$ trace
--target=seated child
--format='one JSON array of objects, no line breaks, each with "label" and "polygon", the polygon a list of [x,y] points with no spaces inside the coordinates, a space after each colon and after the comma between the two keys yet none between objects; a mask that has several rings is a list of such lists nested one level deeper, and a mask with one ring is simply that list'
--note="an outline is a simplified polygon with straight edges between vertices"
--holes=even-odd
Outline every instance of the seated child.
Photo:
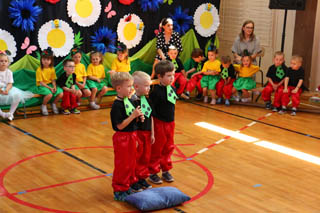
[{"label": "seated child", "polygon": [[189,96],[192,91],[196,88],[198,93],[196,99],[201,99],[203,90],[202,91],[201,84],[201,79],[204,75],[195,75],[196,73],[200,73],[202,69],[204,62],[203,62],[205,59],[203,51],[199,48],[195,48],[191,53],[191,57],[184,65],[186,71],[187,79],[189,79],[189,80],[186,87],[186,94]]},{"label": "seated child", "polygon": [[10,107],[10,111],[5,113],[0,108],[0,116],[4,118],[7,118],[11,122],[14,118],[14,113],[18,106],[20,102],[24,103],[27,99],[32,98],[33,95],[34,94],[28,91],[23,91],[13,86],[14,81],[13,77],[13,73],[9,69],[9,58],[7,54],[5,53],[0,53],[0,105],[11,105]]},{"label": "seated child", "polygon": [[268,82],[267,86],[263,89],[262,94],[262,99],[264,100],[266,107],[266,109],[271,109],[271,93],[275,91],[273,106],[274,107],[273,111],[278,111],[278,107],[279,109],[281,105],[281,101],[283,90],[283,85],[285,77],[285,75],[287,72],[287,68],[285,64],[284,63],[284,56],[283,52],[279,51],[277,51],[274,55],[273,61],[275,61],[273,65],[269,67],[267,74]]},{"label": "seated child", "polygon": [[218,104],[222,103],[222,97],[224,94],[225,98],[225,105],[229,106],[230,104],[230,99],[232,94],[233,84],[234,80],[235,82],[235,71],[233,65],[231,64],[231,60],[230,56],[222,56],[221,59],[221,67],[220,67],[222,71],[220,73],[221,80],[217,83],[216,88],[218,98],[217,102]]},{"label": "seated child", "polygon": [[203,74],[204,75],[201,80],[201,86],[203,89],[204,103],[208,103],[208,89],[209,91],[212,99],[210,103],[212,105],[216,104],[215,94],[216,92],[216,84],[219,82],[221,69],[220,68],[221,64],[219,60],[216,59],[218,52],[219,51],[215,48],[217,47],[211,47],[211,45],[208,49],[208,61],[206,62],[205,63],[201,72],[201,73],[194,74],[196,75]]},{"label": "seated child", "polygon": [[111,65],[110,75],[114,74],[116,72],[130,72],[131,68],[130,65],[130,61],[128,57],[128,50],[125,44],[121,43],[119,43],[117,47],[117,56],[113,61]]},{"label": "seated child", "polygon": [[89,106],[93,109],[99,109],[100,107],[97,103],[97,102],[101,102],[101,100],[103,96],[107,91],[107,86],[105,80],[104,82],[105,74],[105,70],[103,64],[103,56],[101,52],[94,52],[90,54],[90,58],[91,64],[90,63],[87,69],[88,78],[87,83],[88,87],[91,89],[91,93]]},{"label": "seated child", "polygon": [[71,113],[78,114],[81,112],[76,108],[78,106],[77,102],[77,98],[81,92],[80,90],[76,90],[75,88],[76,80],[76,75],[74,72],[75,68],[75,64],[73,60],[69,59],[66,59],[63,63],[63,67],[65,72],[58,78],[57,83],[63,90],[63,96],[61,106],[63,110],[63,114],[67,115]]},{"label": "seated child", "polygon": [[139,139],[139,144],[137,148],[136,174],[136,176],[139,180],[138,183],[140,188],[147,189],[153,187],[147,183],[146,178],[150,176],[148,168],[150,159],[151,151],[151,145],[155,142],[154,134],[152,113],[152,109],[150,105],[149,106],[150,101],[146,96],[148,95],[150,90],[151,80],[150,76],[146,73],[141,71],[135,71],[132,76],[133,76],[134,80],[135,97],[137,98],[135,101],[135,105],[140,107],[145,119],[144,122],[139,121],[137,124],[138,126],[137,134]]},{"label": "seated child", "polygon": [[[241,102],[247,102],[251,100],[249,97],[250,95],[248,91],[251,90],[256,92],[255,87],[256,89],[256,83],[252,78],[252,77],[255,73],[259,71],[259,67],[255,65],[252,64],[252,59],[248,52],[245,50],[241,59],[242,64],[238,65],[239,64],[234,64],[235,71],[239,73],[239,75],[238,79],[234,81],[233,86],[234,86],[233,91],[233,95],[237,90],[242,92]],[[236,101],[240,101],[240,96],[236,97]]]},{"label": "seated child", "polygon": [[163,182],[157,174],[162,170],[162,179],[168,182],[173,182],[174,180],[172,176],[169,172],[172,168],[172,163],[171,156],[174,150],[174,133],[175,121],[174,123],[175,105],[177,96],[172,86],[171,86],[174,80],[175,70],[174,66],[169,60],[163,60],[155,65],[155,72],[160,82],[160,85],[154,85],[149,97],[153,107],[153,114],[155,143],[151,147],[151,156],[149,166],[149,170],[150,174],[149,179],[152,183],[159,184]]},{"label": "seated child", "polygon": [[178,89],[176,91],[177,95],[184,99],[190,99],[188,98],[190,97],[183,93],[187,84],[186,74],[182,63],[180,59],[178,57],[178,51],[176,47],[172,45],[170,47],[169,45],[168,56],[168,60],[172,62],[175,68],[175,78],[172,85],[174,88],[175,86],[176,81],[179,85]]},{"label": "seated child", "polygon": [[286,74],[282,98],[282,108],[279,112],[279,114],[284,114],[286,111],[290,100],[290,96],[291,96],[292,102],[292,111],[291,115],[295,116],[300,102],[300,96],[302,92],[302,89],[304,77],[304,70],[301,66],[303,61],[302,57],[298,55],[294,55],[291,60],[290,67],[287,72]]},{"label": "seated child", "polygon": [[54,62],[53,52],[52,52],[51,48],[44,50],[41,54],[40,62],[41,66],[37,69],[36,74],[36,82],[37,88],[35,92],[34,93],[42,95],[44,95],[43,102],[41,106],[41,111],[43,115],[47,116],[48,114],[47,107],[47,103],[53,98],[55,99],[54,100],[52,104],[52,110],[54,114],[59,114],[59,111],[56,105],[58,102],[63,96],[63,91],[60,87],[56,85],[56,79],[57,79],[55,70],[53,66]]},{"label": "seated child", "polygon": [[75,69],[74,73],[76,74],[76,83],[75,87],[77,91],[81,91],[77,93],[77,103],[79,107],[81,102],[81,97],[87,97],[91,96],[91,92],[89,88],[86,83],[87,79],[87,74],[85,66],[81,63],[82,54],[80,48],[76,47],[71,50],[71,56],[75,64]]},{"label": "seated child", "polygon": [[133,83],[132,76],[126,72],[119,72],[112,75],[111,78],[112,87],[116,90],[117,96],[112,106],[110,114],[112,125],[115,132],[112,139],[113,140],[114,154],[114,168],[112,181],[112,185],[114,192],[114,199],[120,201],[125,201],[126,196],[132,193],[130,186],[138,181],[135,175],[136,155],[136,148],[138,139],[137,132],[137,126],[136,122],[137,118],[144,119],[140,106],[134,108],[133,103],[128,97],[129,97]]}]

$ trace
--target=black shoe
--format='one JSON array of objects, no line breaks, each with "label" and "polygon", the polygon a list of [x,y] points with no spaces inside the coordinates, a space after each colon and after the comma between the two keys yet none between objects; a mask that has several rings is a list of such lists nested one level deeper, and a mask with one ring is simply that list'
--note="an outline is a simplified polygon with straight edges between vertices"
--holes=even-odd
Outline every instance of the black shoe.
[{"label": "black shoe", "polygon": [[163,182],[157,174],[151,174],[149,177],[149,181],[155,184],[159,184],[163,183]]},{"label": "black shoe", "polygon": [[117,191],[119,192],[114,192],[114,200],[119,201],[123,201],[124,202],[126,197],[127,197],[128,194],[124,191],[125,192],[121,191]]},{"label": "black shoe", "polygon": [[198,100],[198,101],[202,99],[202,94],[200,93],[196,96],[196,100]]},{"label": "black shoe", "polygon": [[131,185],[131,187],[132,191],[135,192],[139,192],[143,191],[143,187],[137,182]]},{"label": "black shoe", "polygon": [[282,115],[283,114],[285,114],[287,110],[286,107],[282,107],[280,111],[277,112]]},{"label": "black shoe", "polygon": [[174,179],[170,173],[168,172],[163,172],[162,175],[162,179],[166,181],[167,182],[173,182],[174,180]]},{"label": "black shoe", "polygon": [[273,107],[272,111],[274,112],[278,112],[280,109],[281,108]]},{"label": "black shoe", "polygon": [[137,182],[145,189],[148,189],[153,187],[145,180],[145,179],[141,179]]},{"label": "black shoe", "polygon": [[271,110],[271,102],[266,102],[265,104],[265,108],[269,110],[270,108]]}]

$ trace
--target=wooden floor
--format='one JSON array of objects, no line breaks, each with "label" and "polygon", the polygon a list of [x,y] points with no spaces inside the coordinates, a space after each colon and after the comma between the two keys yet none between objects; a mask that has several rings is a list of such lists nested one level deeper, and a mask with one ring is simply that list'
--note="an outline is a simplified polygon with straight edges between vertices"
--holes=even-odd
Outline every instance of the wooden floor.
[{"label": "wooden floor", "polygon": [[[320,114],[298,113],[295,117],[273,113],[264,109],[235,105],[227,107],[221,105],[211,106],[198,102],[185,102],[179,101],[176,106],[176,123],[175,138],[176,148],[173,158],[175,162],[172,172],[175,182],[166,185],[176,187],[191,197],[191,201],[178,208],[188,213],[227,212],[281,212],[288,213],[295,212],[320,213],[320,164],[312,163],[256,145],[261,141],[265,141],[315,156],[320,158]],[[112,132],[108,108],[94,111],[84,111],[79,115],[36,116],[26,119],[17,119],[10,123],[0,122],[1,149],[0,164],[0,213],[71,212],[88,212],[93,213],[108,212],[138,212],[126,203],[114,201],[110,174],[113,170]],[[244,135],[254,137],[254,142],[247,142],[235,137],[228,137],[228,133],[216,132],[194,125],[199,122],[205,122],[227,130],[238,131]],[[177,209],[171,208],[158,212],[178,212]]]}]

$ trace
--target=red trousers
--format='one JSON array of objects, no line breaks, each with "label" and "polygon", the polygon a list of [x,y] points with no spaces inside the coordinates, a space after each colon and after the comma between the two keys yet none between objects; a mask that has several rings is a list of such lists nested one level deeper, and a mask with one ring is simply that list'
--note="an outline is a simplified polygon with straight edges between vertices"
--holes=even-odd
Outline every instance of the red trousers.
[{"label": "red trousers", "polygon": [[282,98],[282,106],[287,106],[290,100],[289,96],[290,97],[291,95],[292,101],[292,107],[298,108],[297,107],[299,106],[300,102],[300,96],[302,92],[302,90],[300,87],[297,93],[292,93],[292,89],[293,90],[296,88],[292,86],[288,86],[288,93],[283,93]]},{"label": "red trousers", "polygon": [[148,168],[150,159],[151,151],[151,131],[142,131],[138,130],[137,133],[139,140],[139,144],[137,148],[136,165],[135,173],[137,178],[140,179],[146,179],[149,175],[149,170]]},{"label": "red trousers", "polygon": [[175,78],[172,84],[173,87],[175,87],[175,85],[176,81],[179,85],[179,87],[176,92],[179,95],[183,93],[187,84],[187,80],[185,76],[184,77],[183,73],[179,72],[181,73],[175,73]]},{"label": "red trousers", "polygon": [[[275,92],[274,96],[274,100],[273,105],[275,107],[280,107],[281,105],[281,101],[283,93],[284,86],[282,85],[280,85]],[[268,83],[266,87],[263,90],[261,95],[264,102],[271,101],[271,95],[274,90],[271,83]]]},{"label": "red trousers", "polygon": [[63,96],[61,106],[64,109],[73,109],[77,107],[78,106],[77,103],[77,99],[76,95],[72,93],[67,91],[63,91]]},{"label": "red trousers", "polygon": [[117,131],[113,136],[114,158],[114,168],[112,181],[112,185],[114,192],[121,191],[126,191],[129,189],[130,185],[138,181],[135,176],[136,154],[136,148],[138,139],[137,132],[121,132]]},{"label": "red trousers", "polygon": [[218,98],[222,98],[223,94],[225,97],[225,99],[230,99],[232,94],[233,82],[236,80],[234,79],[230,79],[229,83],[227,84],[225,84],[225,80],[221,78],[217,84],[216,85],[216,93],[218,97]]},{"label": "red trousers", "polygon": [[203,76],[204,75],[198,74],[200,75],[196,75],[191,78],[188,82],[186,88],[187,86],[186,90],[190,93],[197,87],[198,93],[201,94],[202,94],[203,90],[201,86],[201,80]]},{"label": "red trousers", "polygon": [[175,122],[166,122],[153,118],[154,120],[154,125],[155,143],[151,145],[151,156],[149,166],[149,170],[150,174],[154,174],[159,173],[160,169],[164,172],[168,171],[172,169],[172,165],[171,156],[174,150],[174,134]]}]

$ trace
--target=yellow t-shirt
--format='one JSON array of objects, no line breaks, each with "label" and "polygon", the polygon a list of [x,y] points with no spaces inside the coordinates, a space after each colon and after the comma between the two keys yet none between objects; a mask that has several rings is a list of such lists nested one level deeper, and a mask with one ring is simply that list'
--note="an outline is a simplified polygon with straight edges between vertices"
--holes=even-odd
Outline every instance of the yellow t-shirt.
[{"label": "yellow t-shirt", "polygon": [[259,71],[259,66],[254,65],[250,65],[250,67],[244,67],[238,64],[234,64],[233,66],[234,66],[236,72],[239,72],[239,77],[250,77],[255,74],[255,73]]},{"label": "yellow t-shirt", "polygon": [[100,64],[96,66],[92,64],[89,64],[89,65],[87,69],[87,75],[90,76],[96,77],[100,79],[106,78],[105,77],[105,70],[103,65],[101,64]]},{"label": "yellow t-shirt", "polygon": [[221,72],[221,67],[220,69],[221,63],[219,60],[214,60],[216,61],[211,62],[213,61],[207,61],[205,62],[201,72],[206,72],[210,70],[211,71]]},{"label": "yellow t-shirt", "polygon": [[118,59],[119,58],[115,58],[112,63],[111,68],[111,70],[113,70],[117,72],[129,72],[131,70],[129,58],[128,60],[124,60],[120,62]]},{"label": "yellow t-shirt", "polygon": [[87,73],[84,65],[80,63],[78,64],[76,64],[75,67],[76,81],[79,82],[83,82],[83,78],[86,77],[87,77]]},{"label": "yellow t-shirt", "polygon": [[36,85],[39,86],[40,86],[40,82],[42,82],[46,84],[48,84],[52,83],[52,81],[57,79],[54,67],[50,68],[47,68],[41,69],[41,67],[39,67],[36,72]]}]

